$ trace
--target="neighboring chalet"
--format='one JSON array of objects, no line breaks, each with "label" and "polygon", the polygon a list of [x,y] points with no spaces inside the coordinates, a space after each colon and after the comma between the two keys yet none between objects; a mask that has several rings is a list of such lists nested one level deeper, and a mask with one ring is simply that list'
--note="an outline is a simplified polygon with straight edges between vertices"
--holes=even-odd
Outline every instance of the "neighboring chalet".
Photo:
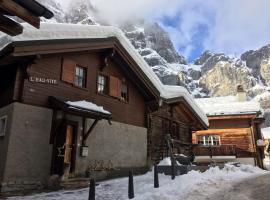
[{"label": "neighboring chalet", "polygon": [[[178,86],[164,86],[152,70],[138,53],[120,30],[114,27],[59,24],[41,24],[41,29],[37,30],[26,24],[22,35],[14,37],[5,36],[1,39],[0,56],[0,179],[2,192],[19,190],[23,188],[34,189],[45,187],[49,176],[58,175],[64,182],[93,175],[99,179],[127,172],[131,168],[138,171],[147,170],[153,162],[157,162],[162,157],[155,152],[164,147],[164,140],[163,135],[168,133],[185,143],[191,145],[192,131],[206,129],[209,121],[203,111],[199,108],[185,88]],[[186,147],[179,147],[177,151],[185,151]]]},{"label": "neighboring chalet", "polygon": [[246,93],[241,86],[238,86],[238,92],[236,96],[206,98],[196,99],[196,101],[199,105],[207,114],[209,122],[209,130],[199,131],[193,133],[193,143],[199,145],[194,148],[194,150],[196,157],[195,161],[199,163],[208,162],[228,162],[226,161],[238,162],[255,165],[263,168],[262,160],[264,156],[263,149],[264,151],[260,125],[265,120],[261,116],[261,111],[259,103],[255,101],[247,101]]},{"label": "neighboring chalet", "polygon": [[264,154],[265,152],[265,157],[263,161],[264,161],[264,167],[268,170],[270,170],[270,153],[269,155],[270,149],[270,127],[264,127],[266,128],[262,128],[261,130],[263,137],[263,138],[265,145],[265,149]]},{"label": "neighboring chalet", "polygon": [[[0,31],[1,31],[9,35],[14,36],[22,33],[23,31],[23,27],[21,24],[14,20],[14,17],[17,17],[26,22],[32,25],[33,27],[38,28],[40,27],[40,17],[45,17],[43,18],[49,19],[53,17],[54,15],[53,13],[41,4],[34,0],[1,0],[0,3]],[[13,16],[13,19],[9,18]]]}]

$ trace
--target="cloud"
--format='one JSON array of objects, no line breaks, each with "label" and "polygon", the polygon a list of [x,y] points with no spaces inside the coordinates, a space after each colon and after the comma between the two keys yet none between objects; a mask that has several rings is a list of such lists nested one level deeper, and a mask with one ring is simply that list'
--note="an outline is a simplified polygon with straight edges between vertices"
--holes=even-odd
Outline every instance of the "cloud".
[{"label": "cloud", "polygon": [[219,3],[212,4],[214,10],[216,10],[215,15],[215,21],[212,27],[211,27],[209,36],[204,40],[204,47],[214,51],[221,51],[230,54],[239,54],[246,50],[251,49],[257,48],[270,42],[270,19],[269,21],[270,13],[269,11],[270,1],[266,0],[228,0],[226,1],[222,1]]},{"label": "cloud", "polygon": [[[217,52],[223,52],[229,54],[240,54],[244,51],[251,49],[258,48],[270,42],[270,14],[269,10],[270,4],[269,0],[179,0],[78,0],[80,1],[91,2],[94,8],[98,11],[95,16],[96,20],[104,21],[110,24],[119,24],[128,21],[141,19],[160,22],[170,35],[175,46],[185,55],[191,57],[194,52],[198,48],[211,50]],[[67,4],[68,0],[58,0]],[[168,18],[170,22],[167,24]]]},{"label": "cloud", "polygon": [[179,12],[179,8],[182,6],[183,2],[182,0],[170,0],[169,2],[166,0],[109,0],[111,1],[105,0],[91,0],[92,5],[99,11],[97,17],[102,20],[104,20],[112,24],[117,23],[121,23],[126,21],[142,19],[149,19],[151,20],[159,18],[163,16],[168,16],[172,17]]}]

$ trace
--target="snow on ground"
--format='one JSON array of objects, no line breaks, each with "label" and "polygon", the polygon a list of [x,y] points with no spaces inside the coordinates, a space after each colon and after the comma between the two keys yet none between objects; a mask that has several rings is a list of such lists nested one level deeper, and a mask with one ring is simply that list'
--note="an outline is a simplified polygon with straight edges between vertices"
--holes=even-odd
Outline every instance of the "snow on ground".
[{"label": "snow on ground", "polygon": [[[203,173],[192,171],[185,175],[177,176],[173,182],[170,176],[159,175],[160,188],[153,188],[153,172],[150,172],[144,175],[134,177],[135,196],[134,200],[176,200],[180,199],[191,200],[203,199],[221,190],[232,187],[235,182],[250,177],[256,177],[267,172],[255,167],[247,165],[241,165],[239,168],[232,165],[226,164],[224,168],[221,170],[217,167],[211,168]],[[126,200],[128,192],[128,178],[122,178],[101,182],[96,188],[96,200]],[[52,200],[84,200],[88,198],[88,188],[85,189],[45,193],[22,197],[11,197],[9,200]]]},{"label": "snow on ground", "polygon": [[[159,162],[158,166],[171,166],[171,161],[170,157],[167,157],[165,158],[161,161]],[[181,164],[177,161],[176,160],[175,164],[180,166]]]},{"label": "snow on ground", "polygon": [[266,155],[264,159],[263,158],[263,163],[265,168],[270,171],[270,160],[269,155]]}]

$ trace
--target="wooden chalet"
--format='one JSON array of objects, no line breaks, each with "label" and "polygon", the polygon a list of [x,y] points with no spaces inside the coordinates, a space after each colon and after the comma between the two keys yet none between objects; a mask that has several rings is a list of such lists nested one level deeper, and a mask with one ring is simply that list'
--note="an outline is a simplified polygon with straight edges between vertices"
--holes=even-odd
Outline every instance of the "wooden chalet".
[{"label": "wooden chalet", "polygon": [[[130,168],[140,172],[148,169],[152,162],[159,160],[160,156],[157,151],[162,152],[163,135],[169,133],[186,144],[191,144],[191,131],[207,129],[208,121],[206,116],[184,87],[164,86],[152,70],[134,48],[119,29],[113,27],[59,24],[41,24],[41,29],[37,30],[28,25],[24,25],[24,31],[21,35],[7,38],[0,48],[0,181],[2,185],[2,192],[18,190],[23,188],[36,189],[45,187],[49,176],[58,175],[65,185],[71,180],[93,176],[99,179],[115,175],[125,175]],[[185,151],[184,147],[179,147],[177,151]]]},{"label": "wooden chalet", "polygon": [[23,31],[23,26],[19,23],[9,17],[17,17],[26,22],[32,25],[33,27],[38,28],[40,27],[40,17],[45,17],[43,18],[49,19],[53,17],[53,13],[41,4],[34,0],[1,0],[0,3],[0,31],[1,31],[9,35],[14,36],[22,33]]},{"label": "wooden chalet", "polygon": [[264,156],[264,146],[261,144],[262,140],[260,125],[265,121],[261,116],[260,105],[254,101],[247,101],[245,92],[240,87],[240,91],[238,90],[237,96],[206,98],[196,99],[197,102],[207,114],[209,122],[209,129],[207,130],[197,131],[193,132],[193,144],[196,144],[194,151],[196,157],[195,161],[199,163],[207,163],[211,162],[220,163],[231,161],[232,162],[237,162],[255,165],[263,168],[262,160]]}]

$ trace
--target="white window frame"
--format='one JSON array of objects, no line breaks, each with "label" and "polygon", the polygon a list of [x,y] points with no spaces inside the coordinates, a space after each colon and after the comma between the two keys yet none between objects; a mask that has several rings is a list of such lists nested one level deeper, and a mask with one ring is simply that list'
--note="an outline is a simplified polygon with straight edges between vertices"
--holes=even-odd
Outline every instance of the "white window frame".
[{"label": "white window frame", "polygon": [[[199,144],[199,141],[204,141],[202,142],[204,143],[199,145],[205,146],[220,146],[221,144],[221,139],[220,135],[201,135],[197,136],[197,143]],[[214,137],[217,136],[218,136],[219,145],[218,143],[218,145],[214,145]],[[209,137],[211,141],[210,140],[211,144],[210,145],[207,141],[206,143],[206,137]],[[201,137],[202,139],[200,140],[199,138]]]},{"label": "white window frame", "polygon": [[1,137],[5,136],[6,132],[7,122],[7,116],[6,115],[1,117],[0,116],[0,121],[5,120],[4,125],[3,131],[0,130],[0,137]]}]

